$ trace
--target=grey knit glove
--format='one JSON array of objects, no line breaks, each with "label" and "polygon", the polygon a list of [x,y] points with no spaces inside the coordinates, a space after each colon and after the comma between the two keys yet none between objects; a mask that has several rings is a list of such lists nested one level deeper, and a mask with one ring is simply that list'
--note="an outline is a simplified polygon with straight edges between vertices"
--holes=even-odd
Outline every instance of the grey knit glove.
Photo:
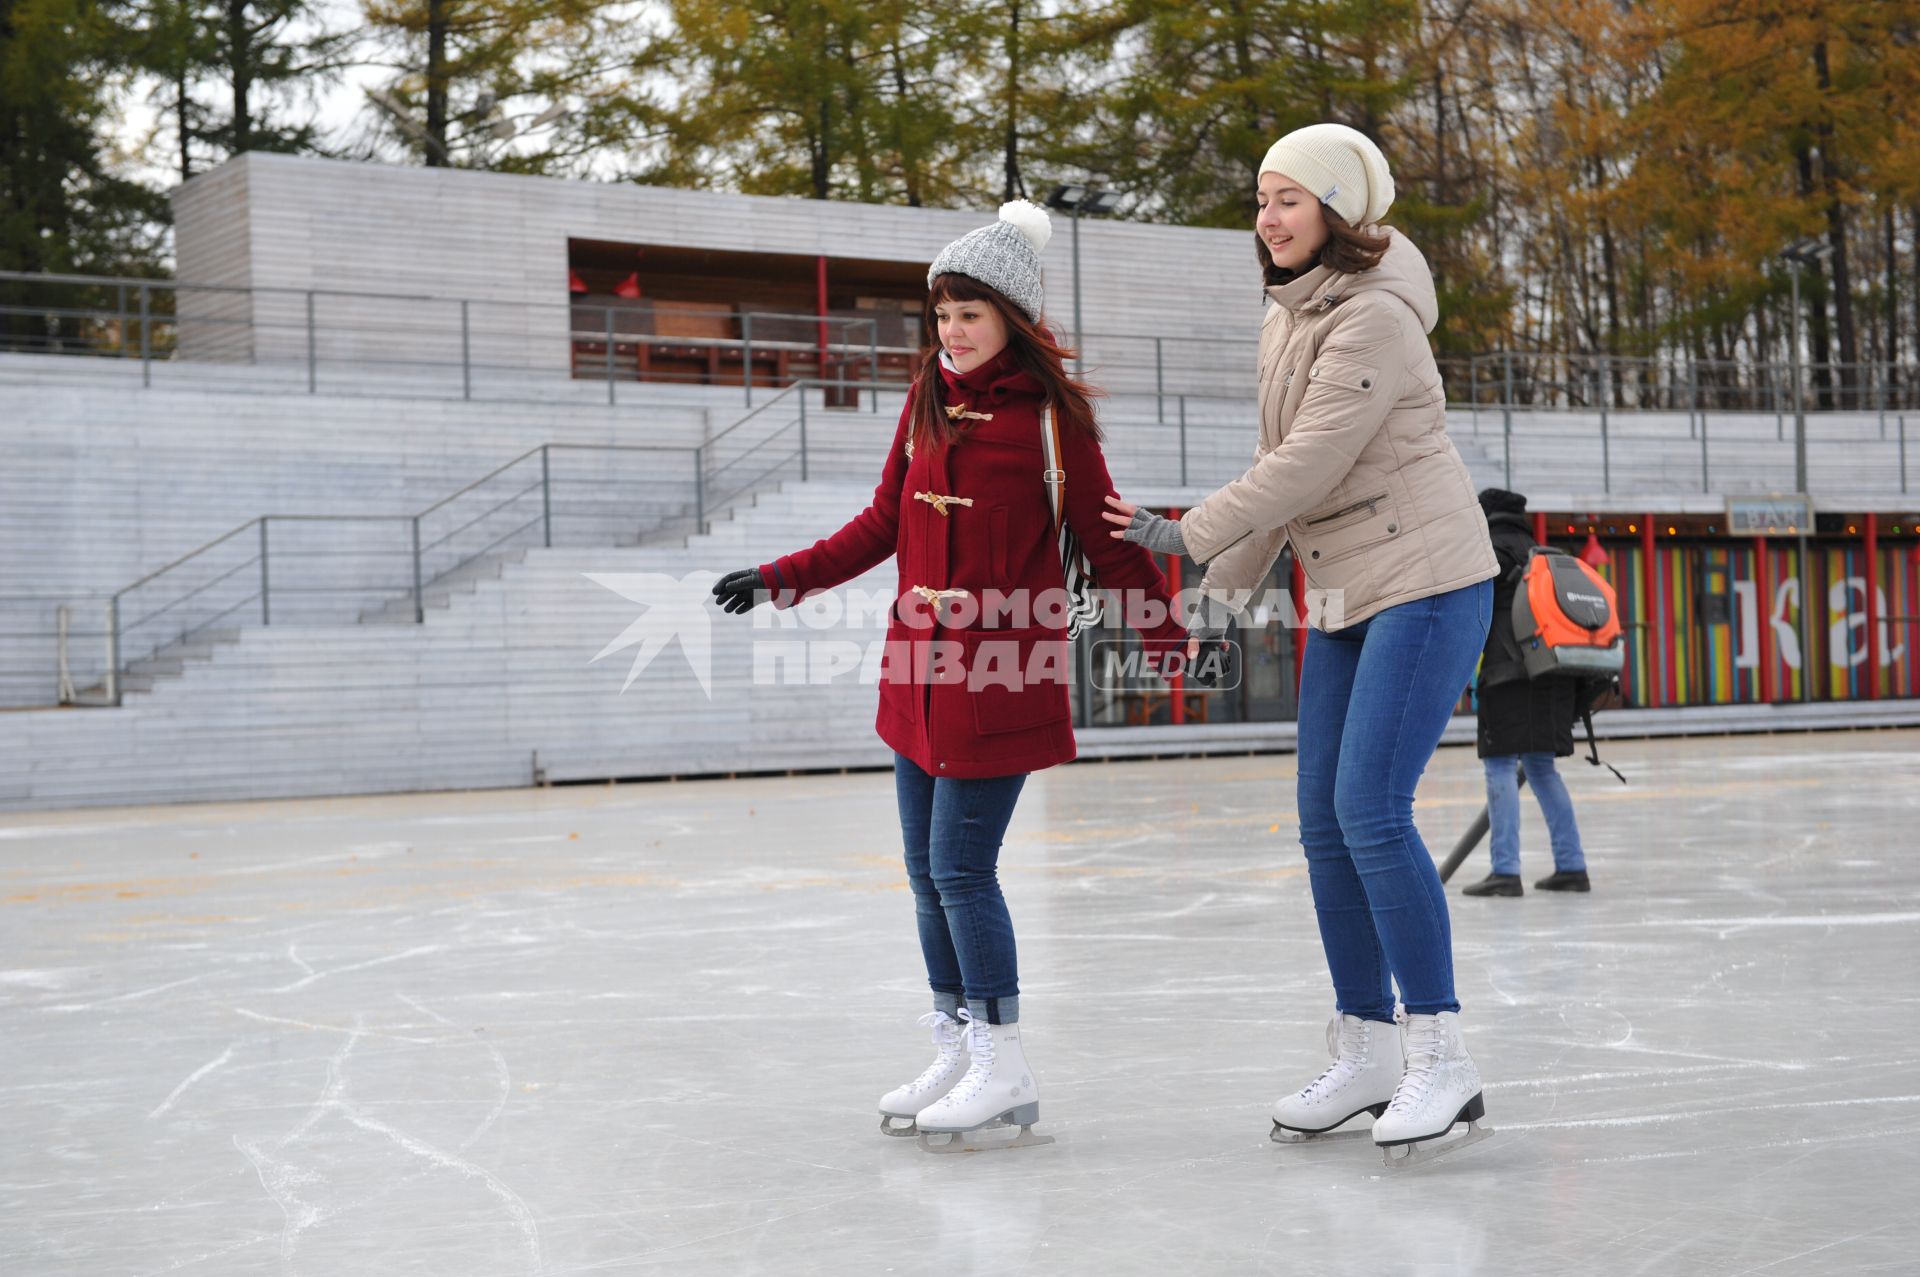
[{"label": "grey knit glove", "polygon": [[1181,556],[1186,553],[1180,523],[1152,513],[1144,508],[1138,508],[1124,532],[1124,539],[1137,543],[1156,553]]},{"label": "grey knit glove", "polygon": [[1210,595],[1202,594],[1199,605],[1188,627],[1189,636],[1199,641],[1200,647],[1189,676],[1190,682],[1203,687],[1220,686],[1226,672],[1230,647],[1229,640],[1237,615],[1228,604]]},{"label": "grey knit glove", "polygon": [[1192,622],[1188,627],[1189,634],[1205,643],[1226,638],[1233,628],[1237,615],[1230,605],[1211,595],[1203,593]]}]

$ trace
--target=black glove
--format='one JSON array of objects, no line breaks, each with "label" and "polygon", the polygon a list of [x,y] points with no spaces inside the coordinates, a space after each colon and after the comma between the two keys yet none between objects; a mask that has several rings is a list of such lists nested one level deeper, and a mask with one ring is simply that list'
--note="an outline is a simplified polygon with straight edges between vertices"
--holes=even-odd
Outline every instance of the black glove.
[{"label": "black glove", "polygon": [[1187,673],[1187,680],[1197,686],[1208,688],[1218,687],[1225,680],[1228,670],[1232,645],[1225,639],[1201,639],[1198,656],[1190,663]]},{"label": "black glove", "polygon": [[1236,617],[1230,606],[1210,595],[1203,594],[1198,612],[1189,628],[1190,636],[1199,641],[1198,653],[1188,667],[1186,678],[1195,685],[1210,688],[1220,685],[1226,677],[1231,649],[1229,638]]},{"label": "black glove", "polygon": [[770,600],[771,592],[766,589],[763,578],[758,568],[749,568],[730,573],[716,581],[711,590],[723,610],[730,614],[745,613],[756,605]]}]

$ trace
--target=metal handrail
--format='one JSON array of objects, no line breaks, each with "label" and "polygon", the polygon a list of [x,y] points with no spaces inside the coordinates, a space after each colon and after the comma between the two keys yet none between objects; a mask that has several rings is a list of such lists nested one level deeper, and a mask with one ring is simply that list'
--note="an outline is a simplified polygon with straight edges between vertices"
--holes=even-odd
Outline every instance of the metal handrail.
[{"label": "metal handrail", "polygon": [[[614,321],[622,315],[643,314],[669,323],[675,315],[716,315],[694,303],[646,302],[633,305],[601,294],[550,301],[480,298],[343,289],[184,283],[171,279],[0,271],[0,282],[37,287],[80,287],[121,292],[117,305],[5,305],[0,315],[38,316],[51,321],[52,332],[20,338],[25,349],[54,354],[139,354],[142,386],[151,387],[153,358],[181,357],[184,325],[203,327],[210,340],[236,329],[249,348],[268,334],[281,333],[285,358],[248,362],[306,368],[306,393],[319,394],[320,334],[353,340],[394,330],[396,324],[316,315],[316,301],[351,299],[364,304],[444,312],[444,318],[410,316],[398,326],[408,333],[458,343],[458,360],[430,349],[423,358],[384,358],[386,351],[357,351],[350,357],[360,367],[442,368],[459,373],[459,399],[474,399],[474,372],[490,367],[473,356],[473,337],[496,341],[518,327],[489,324],[485,313],[475,325],[475,308],[502,309],[566,325],[566,338],[577,358],[581,341],[604,340],[606,401],[616,403],[618,382],[637,378],[616,364],[615,349],[640,343],[716,348],[746,352],[739,382],[748,406],[754,399],[754,322],[781,321],[797,332],[818,332],[818,339],[762,341],[761,348],[793,354],[818,350],[822,368],[836,361],[844,370],[870,364],[870,376],[852,386],[877,396],[882,390],[880,316],[739,310],[724,311],[726,322],[739,325],[739,337],[621,331]],[[291,310],[282,322],[250,305],[242,316],[195,314],[180,303],[184,296],[204,295],[306,302],[303,320]],[[547,370],[564,373],[567,380],[590,384],[597,379],[570,359]],[[594,330],[578,325],[581,312],[601,312]],[[170,304],[157,310],[151,304],[156,295],[173,297]],[[171,333],[170,339],[155,342],[156,325]],[[137,290],[137,308],[130,305],[129,289]],[[304,354],[298,352],[300,333],[305,333]],[[640,379],[656,379],[643,369]]]},{"label": "metal handrail", "polygon": [[807,380],[798,380],[777,391],[774,397],[763,404],[752,409],[725,429],[705,440],[703,446],[709,447],[718,442],[777,404],[788,396],[797,392],[804,394],[806,389],[826,384]]},{"label": "metal handrail", "polygon": [[733,489],[721,499],[722,503],[729,501],[751,488],[762,479],[778,470],[788,462],[800,456],[800,451],[796,449],[775,461],[773,465],[767,468],[746,483]]},{"label": "metal handrail", "polygon": [[262,516],[257,516],[232,530],[126,586],[111,592],[107,597],[116,599],[138,588],[161,575],[171,571],[203,553],[210,550],[261,522]]},{"label": "metal handrail", "polygon": [[24,272],[0,270],[0,281],[13,282],[129,286],[141,286],[189,291],[241,293],[279,293],[302,295],[362,296],[370,299],[420,301],[462,300],[424,295],[393,294],[337,289],[306,289],[287,286],[191,283],[158,277],[100,276],[53,272]]},{"label": "metal handrail", "polygon": [[710,471],[702,471],[703,481],[710,482],[752,458],[800,424],[795,420],[775,431],[753,447]]},{"label": "metal handrail", "polygon": [[197,588],[150,612],[135,621],[120,624],[120,633],[124,635],[145,625],[149,622],[232,577],[242,570],[253,566],[260,561],[260,556],[256,554]]},{"label": "metal handrail", "polygon": [[[259,592],[247,596],[231,606],[191,629],[185,630],[173,640],[173,644],[177,646],[200,634],[228,616],[260,599]],[[140,660],[154,660],[162,649],[157,649]],[[136,662],[125,662],[129,667]],[[119,671],[114,671],[116,682]]]},{"label": "metal handrail", "polygon": [[[1920,370],[1883,360],[1751,362],[1683,357],[1679,351],[1653,355],[1616,354],[1600,350],[1508,350],[1449,357],[1443,363],[1466,366],[1471,404],[1478,407],[1482,391],[1497,388],[1494,379],[1482,380],[1480,368],[1500,363],[1521,375],[1517,383],[1510,375],[1497,380],[1533,395],[1545,389],[1557,402],[1561,397],[1605,410],[1608,405],[1586,402],[1601,380],[1609,381],[1608,400],[1624,396],[1638,400],[1648,391],[1665,395],[1679,412],[1680,370],[1750,369],[1766,374],[1769,380],[1736,387],[1694,383],[1690,397],[1741,393],[1765,397],[1768,406],[1755,411],[1777,410],[1787,390],[1776,375],[1797,366],[1831,378],[1864,371],[1872,380],[1847,386],[1801,384],[1799,398],[1845,396],[1865,410],[1888,407],[1895,398],[1910,403],[1920,383]],[[140,290],[142,301],[159,292],[345,299],[458,309],[461,341],[462,397],[471,397],[471,361],[464,345],[472,330],[469,308],[507,306],[524,311],[599,309],[612,314],[627,308],[610,301],[567,300],[550,302],[343,289],[189,283],[165,278],[49,272],[0,271],[0,282]],[[1188,334],[1090,332],[1074,335],[1077,342],[1152,342],[1155,399],[1167,399],[1164,351],[1168,343],[1214,347],[1237,341],[1252,348],[1256,336],[1249,329]],[[150,323],[264,324],[256,318],[168,315],[130,309],[123,297],[120,308],[8,307],[5,312],[114,318],[143,325],[139,352],[144,364],[153,352],[143,326]],[[778,319],[845,330],[866,326],[871,332],[866,353],[878,351],[878,317],[751,311],[727,312],[750,330],[754,320]],[[797,348],[821,348],[860,353],[850,340],[788,343]],[[689,344],[754,345],[746,331],[741,338],[679,338]],[[377,331],[379,326],[334,322],[323,326],[329,331]],[[844,383],[876,394],[882,386],[877,367],[871,380]],[[1542,379],[1534,375],[1542,363],[1567,372],[1567,376]],[[316,327],[310,306],[305,325],[309,338],[308,363],[312,365],[311,337]],[[754,378],[743,374],[742,387],[751,404]],[[653,305],[656,316],[674,313],[672,302]],[[414,360],[381,360],[369,354],[362,361],[413,364]],[[1503,393],[1495,403],[1511,403],[1513,396]],[[1618,410],[1644,409],[1644,404],[1622,405]],[[1705,411],[1699,403],[1689,403],[1687,411]],[[268,327],[300,328],[298,321]],[[132,343],[123,341],[121,349],[130,355]],[[609,360],[608,384],[616,384]],[[639,335],[613,333],[615,340]],[[309,391],[316,389],[310,368]]]},{"label": "metal handrail", "polygon": [[471,527],[531,493],[545,487],[545,482],[537,481],[522,488],[463,523],[456,526],[444,535],[422,546],[421,552],[436,548]]},{"label": "metal handrail", "polygon": [[597,451],[645,451],[690,452],[696,449],[691,445],[604,445],[555,442],[539,445],[503,464],[487,474],[411,516],[390,516],[400,518],[423,518],[469,492],[481,486],[517,465],[547,450],[566,449]]},{"label": "metal handrail", "polygon": [[411,516],[416,519],[423,518],[497,477],[501,474],[534,456],[539,455],[549,445],[540,445],[522,454],[446,497]]},{"label": "metal handrail", "polygon": [[[544,444],[524,452],[414,514],[276,514],[256,516],[106,595],[72,596],[104,599],[110,607],[110,702],[120,702],[119,675],[136,661],[148,660],[254,601],[262,603],[262,624],[270,623],[264,599],[271,585],[267,559],[274,554],[265,531],[274,522],[357,523],[397,523],[413,527],[410,549],[329,551],[280,548],[279,558],[352,558],[369,554],[406,555],[414,563],[411,586],[278,587],[282,594],[396,593],[405,590],[414,596],[416,620],[421,619],[423,591],[430,582],[422,569],[423,558],[516,502],[543,492],[542,511],[431,577],[435,582],[544,522],[551,544],[552,476],[545,459],[555,450],[640,454],[689,453],[697,460],[704,455],[704,445],[638,444],[599,444],[569,442]],[[125,624],[118,618],[122,599],[226,545],[252,530],[262,533],[261,548],[238,563]],[[219,614],[137,655],[121,651],[122,639],[254,567],[261,570],[261,588]],[[542,475],[424,544],[419,535],[420,522],[537,456],[542,458]],[[695,467],[695,504],[704,510],[706,477]],[[762,442],[742,456],[751,456],[765,446]]]}]

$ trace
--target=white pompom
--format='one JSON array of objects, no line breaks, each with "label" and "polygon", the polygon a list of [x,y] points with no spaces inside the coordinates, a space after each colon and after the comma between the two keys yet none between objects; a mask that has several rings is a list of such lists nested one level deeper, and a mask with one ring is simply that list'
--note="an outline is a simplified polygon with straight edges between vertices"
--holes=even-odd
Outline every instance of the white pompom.
[{"label": "white pompom", "polygon": [[1036,252],[1043,251],[1051,238],[1051,224],[1049,216],[1043,208],[1025,199],[1017,199],[1003,204],[999,210],[999,220],[1012,224],[1024,235]]}]

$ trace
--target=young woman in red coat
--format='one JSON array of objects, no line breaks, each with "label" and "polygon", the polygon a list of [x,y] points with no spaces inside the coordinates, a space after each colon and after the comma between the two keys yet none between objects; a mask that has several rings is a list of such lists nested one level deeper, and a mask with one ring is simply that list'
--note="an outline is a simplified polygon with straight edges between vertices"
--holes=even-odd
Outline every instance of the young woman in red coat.
[{"label": "young woman in red coat", "polygon": [[1076,757],[1067,690],[1072,673],[1061,556],[1046,480],[1042,438],[1049,406],[1057,424],[1064,481],[1063,520],[1080,538],[1102,589],[1118,594],[1124,614],[1156,652],[1179,651],[1187,641],[1164,579],[1149,551],[1104,535],[1104,500],[1112,490],[1087,387],[1065,373],[1062,350],[1043,325],[1039,254],[1051,232],[1045,212],[1024,200],[1003,206],[999,220],[948,245],[930,268],[923,367],[912,387],[870,506],[840,530],[811,547],[723,578],[713,589],[728,612],[744,611],[769,597],[780,607],[855,578],[892,555],[900,570],[881,677],[877,731],[893,751],[906,863],[934,1005],[921,1022],[931,1027],[937,1058],[919,1077],[881,1098],[882,1129],[896,1135],[949,1132],[951,1148],[965,1131],[1017,1123],[1021,1142],[1041,1142],[1026,1130],[1038,1117],[1037,1088],[1020,1046],[1015,934],[995,871],[1001,842],[1028,774]]}]

